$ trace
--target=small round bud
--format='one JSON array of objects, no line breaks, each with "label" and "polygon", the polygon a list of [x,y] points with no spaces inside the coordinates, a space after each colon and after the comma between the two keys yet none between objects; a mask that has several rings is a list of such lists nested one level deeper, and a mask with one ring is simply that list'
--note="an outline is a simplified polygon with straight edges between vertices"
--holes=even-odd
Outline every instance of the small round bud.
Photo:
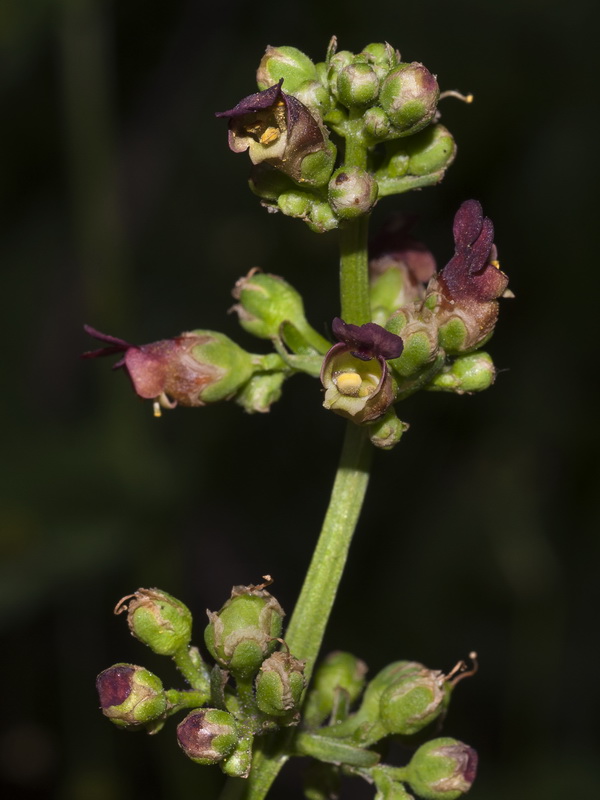
[{"label": "small round bud", "polygon": [[328,202],[321,202],[315,201],[310,209],[307,224],[312,231],[318,233],[325,233],[338,227],[339,221]]},{"label": "small round bud", "polygon": [[250,380],[236,396],[235,401],[249,413],[266,413],[270,411],[271,405],[280,399],[282,392],[282,385],[286,377],[283,372],[270,372],[263,374],[256,374]]},{"label": "small round bud", "polygon": [[343,69],[354,61],[354,54],[349,51],[343,50],[334,54],[331,58],[329,64],[329,68],[327,78],[332,93],[337,97],[338,83],[338,76]]},{"label": "small round bud", "polygon": [[125,598],[116,606],[115,613],[120,613],[127,609],[128,615],[128,624],[132,634],[158,654],[171,656],[183,648],[188,646],[191,639],[192,627],[192,615],[188,608],[180,601],[163,591],[156,589],[139,589],[134,595]]},{"label": "small round bud", "polygon": [[299,708],[301,698],[305,683],[303,674],[305,662],[299,660],[288,653],[276,652],[262,663],[256,679],[256,698],[259,709],[266,714],[277,716],[282,716]]},{"label": "small round bud", "polygon": [[459,394],[478,392],[489,388],[494,382],[496,373],[492,359],[487,353],[480,351],[471,354],[457,357],[450,365],[446,366],[427,388],[433,391],[450,391]]},{"label": "small round bud", "polygon": [[247,678],[255,674],[264,660],[274,651],[282,629],[283,610],[275,598],[262,587],[250,586],[235,586],[232,591],[232,595],[219,612],[207,612],[210,623],[205,630],[205,640],[208,650],[221,667],[230,671],[236,676]]},{"label": "small round bud", "polygon": [[218,763],[231,754],[239,740],[239,736],[234,718],[226,711],[215,709],[197,709],[187,715],[177,728],[177,737],[179,745],[187,756],[197,764],[211,764]]},{"label": "small round bud", "polygon": [[317,80],[317,70],[311,59],[295,47],[288,46],[274,47],[268,46],[257,70],[257,83],[260,90],[265,90],[283,79],[285,91],[289,94],[295,94],[296,89],[307,80]]},{"label": "small round bud", "polygon": [[365,685],[365,676],[368,668],[364,662],[350,653],[340,651],[336,651],[329,654],[318,666],[315,671],[311,690],[308,695],[303,714],[304,718],[312,725],[317,725],[330,716],[338,702],[341,695],[345,695],[348,708],[358,699]]},{"label": "small round bud", "polygon": [[252,270],[247,275],[237,281],[232,293],[235,299],[240,302],[231,309],[238,314],[240,324],[246,331],[260,338],[270,339],[279,335],[281,324],[287,320],[301,329],[307,325],[302,297],[292,286],[279,276]]},{"label": "small round bud", "polygon": [[422,667],[420,670],[401,677],[382,693],[380,701],[380,716],[382,724],[388,733],[410,736],[420,731],[440,715],[447,704],[451,688],[446,682],[446,678],[443,673]]},{"label": "small round bud", "polygon": [[334,173],[329,183],[329,201],[335,213],[342,219],[351,219],[370,212],[377,200],[378,190],[377,182],[368,172],[357,167],[352,167],[348,169],[341,167]]},{"label": "small round bud", "polygon": [[167,709],[167,701],[161,680],[155,675],[141,666],[119,663],[105,670],[98,675],[96,682],[102,713],[119,727],[139,727],[145,723],[152,722],[162,717]]},{"label": "small round bud", "polygon": [[477,753],[470,747],[452,738],[438,738],[424,744],[416,751],[407,767],[408,781],[415,793],[426,800],[456,800],[470,789],[476,777],[477,765]]},{"label": "small round bud", "polygon": [[392,47],[388,42],[383,43],[371,43],[364,48],[360,55],[367,57],[368,62],[372,64],[375,68],[383,72],[384,74],[401,62],[400,53]]},{"label": "small round bud", "polygon": [[[366,110],[363,116],[363,125],[365,133],[373,139],[379,141],[389,138],[395,135],[393,126],[388,116],[382,108],[375,106]],[[406,160],[408,163],[408,156]]]},{"label": "small round bud", "polygon": [[329,92],[319,80],[307,80],[298,87],[293,93],[296,98],[314,115],[320,116],[322,118],[327,114],[331,106],[332,100]]},{"label": "small round bud", "polygon": [[240,737],[239,741],[233,751],[221,764],[221,769],[223,773],[231,777],[238,778],[247,778],[250,772],[252,761],[252,754],[253,736],[249,735],[245,735]]},{"label": "small round bud", "polygon": [[372,444],[380,449],[387,450],[391,450],[400,440],[405,431],[408,429],[408,424],[401,421],[397,416],[393,408],[390,408],[382,418],[374,422],[369,428],[369,437]]},{"label": "small round bud", "polygon": [[389,73],[382,85],[379,98],[382,107],[398,130],[404,135],[413,134],[425,127],[433,118],[436,112],[439,95],[439,88],[435,77],[421,64],[417,62],[400,64]]},{"label": "small round bud", "polygon": [[338,76],[337,83],[337,95],[341,103],[350,109],[368,106],[376,100],[379,90],[379,80],[374,70],[367,63],[352,63],[342,69]]}]

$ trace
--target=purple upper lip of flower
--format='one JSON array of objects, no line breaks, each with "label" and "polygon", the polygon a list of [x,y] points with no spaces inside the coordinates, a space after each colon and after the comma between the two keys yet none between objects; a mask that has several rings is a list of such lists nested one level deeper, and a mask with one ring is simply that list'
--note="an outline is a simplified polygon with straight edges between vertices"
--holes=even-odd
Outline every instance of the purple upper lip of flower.
[{"label": "purple upper lip of flower", "polygon": [[215,113],[216,117],[229,119],[264,110],[272,107],[279,98],[283,99],[283,94],[281,88],[283,81],[283,77],[278,83],[263,91],[255,93],[246,97],[230,110]]},{"label": "purple upper lip of flower", "polygon": [[[106,356],[127,351],[132,348],[138,349],[137,347],[123,340],[101,332],[86,324],[83,326],[86,333],[96,339],[106,343],[110,346],[91,351],[82,354],[82,358],[93,358]],[[125,360],[122,359],[113,365],[113,370],[125,365]]]},{"label": "purple upper lip of flower", "polygon": [[335,318],[332,323],[332,332],[338,340],[348,346],[352,355],[357,358],[365,361],[375,358],[387,360],[399,357],[403,350],[403,342],[401,337],[388,331],[375,323],[371,322],[359,326],[345,322],[339,318]]}]

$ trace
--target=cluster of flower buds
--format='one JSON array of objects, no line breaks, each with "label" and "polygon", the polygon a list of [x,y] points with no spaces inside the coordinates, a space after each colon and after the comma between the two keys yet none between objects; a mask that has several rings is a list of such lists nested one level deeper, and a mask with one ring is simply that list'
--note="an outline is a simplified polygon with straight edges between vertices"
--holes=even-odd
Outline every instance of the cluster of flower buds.
[{"label": "cluster of flower buds", "polygon": [[405,428],[396,417],[392,407],[395,402],[421,388],[462,394],[480,391],[489,387],[495,379],[495,368],[488,354],[479,350],[491,337],[498,315],[498,298],[510,295],[506,290],[508,278],[499,268],[491,221],[485,217],[478,201],[470,199],[461,205],[454,219],[455,256],[436,274],[434,259],[427,249],[409,234],[410,219],[395,220],[377,241],[370,261],[372,322],[361,326],[349,325],[336,318],[331,329],[338,341],[327,353],[322,365],[321,378],[325,391],[324,406],[360,424],[369,424],[374,444],[387,449],[397,442]]},{"label": "cluster of flower buds", "polygon": [[[327,766],[341,763],[361,769],[356,773],[375,784],[379,800],[412,800],[406,786],[424,800],[455,800],[469,790],[475,778],[478,756],[469,746],[451,738],[439,738],[423,742],[440,723],[446,713],[452,691],[458,681],[476,672],[476,662],[470,671],[462,660],[448,675],[411,661],[394,662],[383,669],[365,686],[366,665],[350,654],[336,652],[327,657],[317,669],[304,707],[303,730],[298,736],[297,749],[301,754],[315,756],[323,762],[318,777],[319,785],[333,784],[337,767]],[[406,767],[389,767],[381,762],[378,752],[367,749],[390,736],[398,738],[411,749],[420,744]],[[363,694],[356,711],[351,710]]]},{"label": "cluster of flower buds", "polygon": [[[400,53],[387,43],[370,43],[358,54],[338,50],[335,36],[331,41],[324,62],[314,63],[304,53],[291,46],[268,47],[258,67],[257,80],[259,91],[243,99],[232,108],[216,115],[229,121],[229,146],[235,153],[247,151],[253,164],[249,185],[266,207],[305,220],[314,231],[322,232],[337,228],[341,221],[370,212],[379,197],[438,182],[454,158],[455,146],[451,134],[437,122],[439,89],[435,76],[421,63],[402,61]],[[367,150],[368,165],[346,163],[345,142],[351,140]]]},{"label": "cluster of flower buds", "polygon": [[159,589],[141,589],[120,601],[114,613],[126,611],[130,633],[156,653],[171,657],[189,685],[186,690],[164,689],[160,679],[142,666],[120,663],[103,671],[96,680],[102,712],[118,727],[155,733],[161,729],[168,717],[184,709],[192,709],[177,727],[177,740],[185,754],[198,764],[218,764],[226,775],[245,778],[250,770],[254,737],[274,729],[297,724],[305,686],[304,663],[291,654],[281,637],[284,611],[267,589],[271,579],[266,575],[266,582],[260,585],[234,586],[229,599],[218,612],[207,612],[209,621],[204,634],[206,646],[215,663],[211,670],[205,663],[198,649],[192,646],[192,614],[181,601]]}]

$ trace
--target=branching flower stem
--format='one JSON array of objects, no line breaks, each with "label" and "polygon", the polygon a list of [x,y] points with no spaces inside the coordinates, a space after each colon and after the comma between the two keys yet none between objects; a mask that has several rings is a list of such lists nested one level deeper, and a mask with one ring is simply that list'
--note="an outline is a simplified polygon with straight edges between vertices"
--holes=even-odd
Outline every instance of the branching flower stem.
[{"label": "branching flower stem", "polygon": [[[286,643],[294,656],[307,661],[305,675],[308,683],[315,664],[345,565],[350,545],[365,498],[369,477],[372,448],[365,429],[348,421],[340,460],[323,526],[301,592],[286,633]],[[341,313],[343,319],[354,324],[362,324],[370,320],[367,241],[368,237],[368,215],[345,222],[340,232],[340,279]],[[278,773],[289,757],[294,730],[290,729],[272,737],[257,738],[251,774],[247,780],[231,779],[227,784],[221,800],[263,800]],[[366,151],[355,142],[346,148],[345,167],[362,166],[366,161]]]}]

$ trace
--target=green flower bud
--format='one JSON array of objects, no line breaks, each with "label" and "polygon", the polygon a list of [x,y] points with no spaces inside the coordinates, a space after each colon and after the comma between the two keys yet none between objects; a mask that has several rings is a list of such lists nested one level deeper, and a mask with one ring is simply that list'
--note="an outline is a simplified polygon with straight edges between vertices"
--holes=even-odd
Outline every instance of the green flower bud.
[{"label": "green flower bud", "polygon": [[414,800],[413,796],[408,793],[402,783],[395,781],[389,776],[385,774],[378,774],[377,768],[374,771],[374,778],[377,790],[374,800]]},{"label": "green flower bud", "polygon": [[423,370],[436,359],[439,350],[437,326],[433,315],[425,309],[420,312],[410,307],[406,307],[397,311],[388,321],[386,328],[396,334],[401,335],[404,342],[404,349],[400,357],[389,362],[391,368],[399,379],[411,377]]},{"label": "green flower bud", "polygon": [[354,54],[349,51],[343,50],[333,54],[329,62],[329,66],[327,78],[331,92],[337,97],[338,85],[338,79],[339,75],[343,69],[353,63],[354,59]]},{"label": "green flower bud", "polygon": [[187,715],[177,728],[177,737],[180,747],[189,758],[196,763],[205,765],[218,763],[231,754],[239,740],[239,735],[234,718],[226,711],[215,709],[197,709]]},{"label": "green flower bud", "polygon": [[337,95],[340,102],[349,109],[366,107],[374,102],[377,98],[379,90],[379,80],[374,70],[367,63],[352,63],[342,69],[338,76],[337,83]]},{"label": "green flower bud", "polygon": [[385,43],[371,43],[362,50],[360,57],[366,57],[367,62],[371,64],[381,79],[394,67],[401,63],[400,53],[396,50],[387,42]]},{"label": "green flower bud", "polygon": [[207,611],[209,624],[205,630],[205,640],[208,650],[221,667],[242,678],[252,677],[259,669],[263,661],[274,651],[282,629],[283,610],[275,598],[261,586],[233,586],[231,597],[218,613]]},{"label": "green flower bud", "polygon": [[344,707],[347,713],[351,705],[356,702],[363,690],[365,683],[365,676],[368,669],[365,663],[350,653],[340,651],[336,651],[329,654],[317,667],[314,674],[310,692],[307,697],[303,712],[303,719],[307,725],[315,727],[331,716],[337,716],[337,711],[340,706]]},{"label": "green flower bud", "polygon": [[256,698],[259,709],[266,714],[276,716],[282,716],[299,709],[301,699],[305,684],[303,673],[305,664],[288,653],[276,652],[263,662],[256,678]]},{"label": "green flower bud", "polygon": [[[389,118],[382,108],[375,106],[366,110],[363,115],[363,129],[366,135],[377,142],[385,140],[389,138],[394,138],[397,134]],[[405,156],[406,165],[408,169],[408,156]]]},{"label": "green flower bud", "polygon": [[272,202],[276,202],[282,193],[297,189],[296,186],[288,176],[269,164],[262,163],[252,167],[249,180],[249,187],[254,194],[263,199]]},{"label": "green flower bud", "polygon": [[416,751],[406,769],[408,782],[417,795],[427,800],[455,800],[470,790],[476,776],[478,759],[475,750],[455,739],[444,737],[427,742]]},{"label": "green flower bud", "polygon": [[184,604],[167,593],[157,589],[140,589],[134,594],[122,599],[114,610],[117,615],[127,609],[128,617],[128,625],[132,634],[158,654],[171,656],[190,644],[192,629],[192,614]]},{"label": "green flower bud", "polygon": [[377,200],[378,190],[377,182],[370,173],[357,167],[345,168],[341,167],[332,175],[328,188],[330,204],[337,216],[343,219],[352,219],[370,212]]},{"label": "green flower bud", "polygon": [[134,728],[161,718],[167,710],[167,701],[161,680],[155,675],[141,666],[119,663],[105,670],[98,675],[96,682],[102,713],[118,727]]},{"label": "green flower bud", "polygon": [[400,677],[382,693],[380,700],[380,719],[387,733],[410,736],[420,731],[438,717],[447,705],[451,689],[443,673],[422,667],[420,669]]},{"label": "green flower bud", "polygon": [[276,84],[283,79],[286,92],[293,95],[303,82],[310,80],[317,80],[317,70],[311,59],[295,47],[288,46],[274,47],[268,46],[258,68],[256,77],[259,89],[264,90]]},{"label": "green flower bud", "polygon": [[403,137],[415,133],[423,128],[431,122],[435,115],[439,96],[439,88],[435,77],[421,64],[417,62],[399,64],[389,73],[382,85],[379,98],[382,107]]},{"label": "green flower bud", "polygon": [[269,372],[255,374],[236,396],[235,402],[244,408],[247,413],[266,413],[270,411],[271,405],[280,399],[282,392],[282,386],[286,376],[284,372]]},{"label": "green flower bud", "polygon": [[313,232],[322,233],[338,228],[339,222],[337,217],[334,213],[329,203],[323,202],[314,202],[309,212],[307,222],[308,226]]},{"label": "green flower bud", "polygon": [[330,93],[320,81],[316,80],[307,80],[298,87],[293,93],[296,98],[315,116],[322,118],[328,113],[332,105],[332,99]]},{"label": "green flower bud", "polygon": [[426,175],[444,170],[453,162],[456,154],[456,145],[450,132],[443,125],[437,124],[430,127],[407,140],[402,142],[405,151],[408,156],[408,170],[410,174],[419,176]]},{"label": "green flower bud", "polygon": [[238,778],[247,778],[250,772],[252,761],[252,753],[253,737],[250,735],[243,735],[239,740],[233,751],[221,764],[221,769],[227,776]]},{"label": "green flower bud", "polygon": [[490,387],[494,383],[496,372],[491,358],[486,352],[478,351],[471,354],[457,357],[453,362],[445,366],[442,370],[427,387],[428,390],[454,392],[458,394],[470,393],[482,391]]},{"label": "green flower bud", "polygon": [[408,428],[408,424],[401,421],[397,416],[393,408],[390,408],[383,417],[370,425],[368,429],[369,433],[369,437],[373,445],[384,450],[391,450],[400,440],[403,434]]},{"label": "green flower bud", "polygon": [[248,332],[260,338],[271,339],[279,335],[282,323],[288,321],[301,329],[307,326],[302,297],[292,286],[279,276],[258,271],[254,269],[237,281],[232,293],[234,298],[240,302],[231,309],[237,313],[241,326]]}]

